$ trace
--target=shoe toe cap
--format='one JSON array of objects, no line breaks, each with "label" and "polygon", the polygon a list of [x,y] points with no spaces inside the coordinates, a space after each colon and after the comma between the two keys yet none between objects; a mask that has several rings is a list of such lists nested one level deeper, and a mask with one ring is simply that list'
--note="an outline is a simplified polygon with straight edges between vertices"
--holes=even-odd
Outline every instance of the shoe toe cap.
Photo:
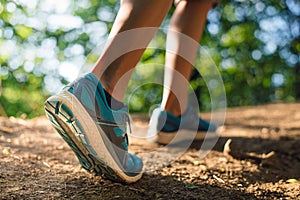
[{"label": "shoe toe cap", "polygon": [[129,153],[128,159],[127,162],[127,169],[129,173],[138,174],[142,172],[143,167],[143,163],[141,159],[137,156]]}]

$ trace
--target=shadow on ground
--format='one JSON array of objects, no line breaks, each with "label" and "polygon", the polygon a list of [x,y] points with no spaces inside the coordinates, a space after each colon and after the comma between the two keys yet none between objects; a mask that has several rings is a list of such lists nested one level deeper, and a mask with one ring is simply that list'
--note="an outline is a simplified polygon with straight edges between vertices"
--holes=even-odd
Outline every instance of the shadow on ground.
[{"label": "shadow on ground", "polygon": [[[226,130],[222,133],[217,143],[207,156],[201,159],[198,154],[202,143],[198,141],[193,143],[189,149],[179,158],[161,165],[166,160],[166,156],[160,153],[146,154],[162,147],[161,146],[143,141],[133,141],[130,147],[133,153],[144,156],[144,160],[147,170],[141,180],[136,183],[128,185],[109,181],[84,170],[80,167],[72,151],[49,125],[45,117],[27,121],[15,119],[0,118],[0,199],[7,199],[155,199],[281,199],[299,199],[300,182],[300,142],[299,123],[300,115],[297,111],[299,104],[277,104],[259,107],[237,108],[227,111]],[[274,112],[281,108],[281,113]],[[236,113],[243,113],[238,117]],[[137,123],[140,117],[136,117]],[[145,117],[141,117],[142,122]]]}]

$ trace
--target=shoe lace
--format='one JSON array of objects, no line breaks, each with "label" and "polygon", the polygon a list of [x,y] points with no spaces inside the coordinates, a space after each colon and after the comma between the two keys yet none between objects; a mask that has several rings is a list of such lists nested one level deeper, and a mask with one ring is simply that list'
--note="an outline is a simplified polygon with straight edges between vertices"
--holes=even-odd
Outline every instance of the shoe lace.
[{"label": "shoe lace", "polygon": [[122,138],[126,143],[127,144],[125,148],[128,149],[129,140],[128,139],[128,134],[131,134],[132,132],[130,118],[128,114],[125,115],[126,127],[126,131],[122,134]]},{"label": "shoe lace", "polygon": [[133,133],[132,132],[131,123],[130,121],[131,121],[129,116],[130,115],[126,114],[126,130],[130,130],[126,132],[130,133],[129,134]]},{"label": "shoe lace", "polygon": [[122,144],[125,149],[128,150],[128,144],[129,142],[127,133],[130,134],[132,133],[132,130],[130,120],[129,114],[127,113],[125,114],[124,112],[122,123],[112,123],[105,121],[101,120],[101,118],[100,117],[96,117],[97,119],[97,124],[102,125],[111,126],[115,126],[124,127],[120,130],[124,130],[125,129],[122,134],[119,135],[119,137],[122,137],[123,144]]}]

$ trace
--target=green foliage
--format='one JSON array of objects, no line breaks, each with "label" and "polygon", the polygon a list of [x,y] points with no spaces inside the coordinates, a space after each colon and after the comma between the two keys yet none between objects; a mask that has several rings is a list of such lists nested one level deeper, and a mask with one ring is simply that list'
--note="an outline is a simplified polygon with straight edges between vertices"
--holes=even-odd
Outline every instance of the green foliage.
[{"label": "green foliage", "polygon": [[[11,74],[2,77],[3,87],[3,91],[0,97],[1,106],[5,109],[7,116],[26,117],[31,118],[37,116],[43,115],[44,111],[40,108],[43,108],[43,102],[45,97],[41,91],[41,87],[43,79],[42,77],[37,77],[32,74],[27,74],[23,76],[19,69],[13,73],[15,76]],[[19,81],[17,78],[15,77],[19,77]]]},{"label": "green foliage", "polygon": [[[214,11],[212,16],[217,16],[209,18],[206,33],[203,39],[203,44],[212,51],[211,55],[217,54],[214,59],[222,75],[227,95],[228,106],[255,105],[272,101],[294,101],[300,97],[295,97],[299,87],[299,83],[295,85],[294,79],[300,76],[299,72],[295,73],[295,69],[299,66],[299,50],[295,50],[292,44],[293,38],[299,38],[299,31],[291,32],[292,26],[297,26],[299,30],[299,17],[300,13],[299,2],[293,1],[297,6],[298,12],[293,14],[285,1],[225,1]],[[205,103],[208,100],[207,93],[201,90],[200,101]],[[193,81],[197,82],[199,87],[205,88],[205,83],[198,78]],[[218,25],[218,30],[215,34],[213,30],[209,30],[213,25]],[[204,109],[209,109],[209,106],[205,106]],[[296,59],[291,63],[292,57]],[[198,63],[202,67],[206,66]],[[299,44],[299,40],[295,43]]]},{"label": "green foliage", "polygon": [[[119,7],[119,1],[115,0],[106,1],[102,0],[50,1],[32,1],[0,0],[0,70],[2,85],[2,92],[0,98],[0,112],[2,107],[8,116],[26,116],[30,118],[43,114],[43,101],[73,79],[83,65],[92,65],[98,58],[100,51],[94,51],[96,47],[106,40]],[[227,95],[228,106],[234,106],[253,105],[276,101],[294,101],[300,98],[300,20],[300,3],[295,0],[288,1],[278,0],[254,0],[246,1],[228,0],[222,2],[220,6],[210,11],[207,24],[201,44],[208,52],[210,58],[200,55],[196,60],[195,67],[210,70],[211,65],[209,58],[213,60],[222,75]],[[133,75],[125,99],[133,112],[148,112],[149,108],[161,102],[164,58],[164,45],[166,36],[164,31],[159,31],[153,41],[159,49],[147,49]],[[210,98],[206,83],[195,70],[190,83],[199,98],[202,110],[210,110]],[[174,10],[174,6],[162,26],[166,26]]]}]

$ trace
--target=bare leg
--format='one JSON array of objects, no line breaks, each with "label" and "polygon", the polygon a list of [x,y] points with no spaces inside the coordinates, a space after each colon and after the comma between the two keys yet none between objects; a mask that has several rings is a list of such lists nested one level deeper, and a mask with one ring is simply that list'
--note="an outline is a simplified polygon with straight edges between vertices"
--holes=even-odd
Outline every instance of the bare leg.
[{"label": "bare leg", "polygon": [[177,44],[176,46],[175,53],[167,52],[166,56],[164,80],[164,85],[163,98],[161,108],[178,116],[179,115],[186,110],[188,99],[188,82],[192,69],[192,64],[185,59],[179,56],[179,52],[188,52],[188,60],[193,62],[197,53],[198,47],[197,43],[191,43],[187,42],[186,38],[181,36],[184,34],[189,37],[198,42],[200,40],[206,20],[207,13],[213,4],[209,2],[202,2],[195,0],[190,0],[186,1],[184,0],[179,2],[171,20],[170,30],[168,33],[167,49],[168,47],[168,42]]},{"label": "bare leg", "polygon": [[[122,101],[124,94],[126,90],[131,73],[127,73],[136,66],[146,47],[153,37],[157,29],[172,5],[172,0],[123,0],[110,34],[110,38],[113,38],[106,48],[102,56],[97,62],[95,67],[92,72],[100,79],[104,89],[116,99]],[[149,30],[143,30],[131,31],[133,29],[142,27],[156,27]],[[133,49],[137,49],[130,52],[128,52],[122,55],[122,49],[124,50]],[[135,46],[141,46],[145,48],[135,48]],[[131,33],[126,35],[125,31],[129,31]],[[120,33],[125,37],[118,37]],[[123,77],[125,73],[127,77]]]}]

